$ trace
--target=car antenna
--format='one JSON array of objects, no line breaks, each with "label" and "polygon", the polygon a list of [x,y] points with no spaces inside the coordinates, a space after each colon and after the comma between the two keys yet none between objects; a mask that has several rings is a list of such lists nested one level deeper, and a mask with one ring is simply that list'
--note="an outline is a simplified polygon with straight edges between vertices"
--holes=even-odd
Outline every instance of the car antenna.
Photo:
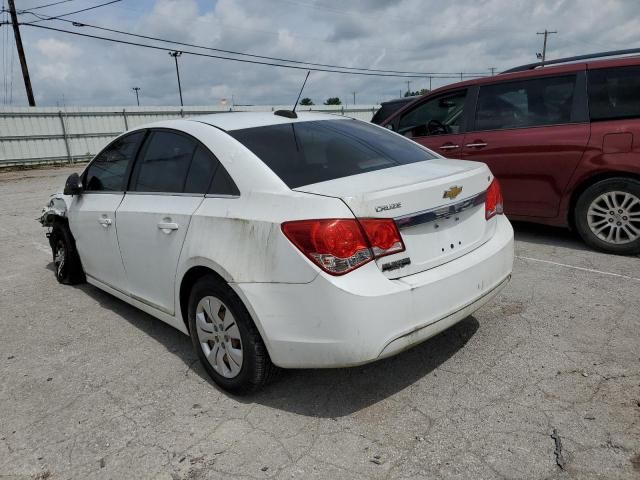
[{"label": "car antenna", "polygon": [[274,112],[274,115],[282,116],[288,118],[298,118],[298,117],[295,111],[305,86],[310,73],[310,71],[308,71],[304,81],[301,89],[292,110],[279,110]]}]

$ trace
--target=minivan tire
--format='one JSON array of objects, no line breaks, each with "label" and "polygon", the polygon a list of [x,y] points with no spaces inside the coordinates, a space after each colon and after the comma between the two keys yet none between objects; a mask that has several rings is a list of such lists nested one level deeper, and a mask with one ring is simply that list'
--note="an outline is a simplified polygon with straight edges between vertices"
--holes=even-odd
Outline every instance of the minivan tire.
[{"label": "minivan tire", "polygon": [[[248,311],[238,296],[224,281],[213,275],[207,275],[197,280],[190,292],[188,307],[188,323],[193,346],[202,365],[214,382],[222,388],[234,394],[241,395],[252,393],[269,383],[277,374],[278,368],[272,364],[264,343]],[[229,311],[232,315],[240,335],[242,354],[242,363],[239,373],[232,378],[228,378],[215,370],[205,354],[199,335],[196,316],[199,303],[207,297],[214,298],[220,301]]]},{"label": "minivan tire", "polygon": [[52,249],[53,261],[56,278],[60,283],[70,285],[84,283],[85,277],[80,258],[77,251],[74,239],[67,224],[59,221],[55,223],[49,236],[49,242]]},{"label": "minivan tire", "polygon": [[[627,193],[640,200],[640,181],[631,178],[615,177],[599,181],[590,186],[581,194],[576,203],[575,212],[575,226],[579,234],[586,243],[597,250],[620,255],[632,255],[640,253],[640,230],[638,237],[633,240],[622,243],[609,242],[597,236],[589,225],[590,207],[599,205],[599,199],[605,194],[614,192]],[[640,214],[640,204],[632,204],[631,208],[624,208],[624,205],[619,205],[608,212],[604,212],[602,217],[594,217],[596,222],[601,218],[603,222],[606,221],[614,225],[618,224],[623,225],[629,220],[629,213]],[[634,219],[634,229],[638,229],[638,225]],[[623,236],[628,238],[628,233],[622,232]],[[605,227],[604,232],[609,232]],[[617,203],[623,203],[619,199]]]}]

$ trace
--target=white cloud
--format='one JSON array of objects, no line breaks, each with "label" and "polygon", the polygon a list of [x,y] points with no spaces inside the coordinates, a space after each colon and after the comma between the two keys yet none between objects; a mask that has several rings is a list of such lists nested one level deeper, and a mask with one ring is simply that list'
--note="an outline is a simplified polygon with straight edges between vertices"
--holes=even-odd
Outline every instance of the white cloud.
[{"label": "white cloud", "polygon": [[[535,2],[507,0],[441,2],[433,0],[405,0],[394,2],[383,0],[319,0],[300,2],[292,0],[221,0],[209,3],[202,0],[141,0],[128,6],[117,4],[68,18],[123,30],[223,49],[323,63],[385,69],[430,72],[489,72],[489,67],[496,67],[498,71],[535,60],[535,53],[541,50],[542,38],[535,33],[546,28],[559,31],[549,38],[548,58],[640,45],[640,36],[635,3],[610,0],[542,0]],[[176,104],[178,100],[174,61],[166,52],[116,44],[27,27],[23,31],[35,91],[41,104],[56,104],[64,94],[67,104],[131,105],[136,102],[131,87],[139,85],[142,105]],[[292,103],[306,72],[185,55],[179,59],[185,104],[199,105],[217,103],[221,97],[234,98],[237,103]],[[312,72],[305,93],[318,104],[331,95],[349,102],[355,90],[359,102],[374,102],[395,97],[406,87],[406,79],[346,75]],[[51,26],[112,37],[116,34],[75,27],[67,23],[49,22]],[[426,78],[412,79],[412,90],[428,86]],[[212,51],[174,46],[181,50],[223,55]],[[456,80],[433,79],[433,87]],[[64,4],[54,11],[42,10],[50,14],[65,13]],[[128,40],[159,44],[149,40],[120,37]]]}]

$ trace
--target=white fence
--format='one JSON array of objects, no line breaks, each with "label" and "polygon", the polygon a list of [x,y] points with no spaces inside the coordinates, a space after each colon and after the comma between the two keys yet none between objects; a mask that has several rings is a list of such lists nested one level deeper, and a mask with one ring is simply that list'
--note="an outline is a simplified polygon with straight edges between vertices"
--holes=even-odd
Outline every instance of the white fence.
[{"label": "white fence", "polygon": [[[291,105],[286,106],[254,106],[225,108],[217,107],[92,107],[69,107],[62,109],[55,107],[0,107],[0,167],[45,163],[70,163],[88,160],[106,145],[108,141],[124,131],[142,124],[160,120],[234,111],[274,111],[280,109],[290,109]],[[311,107],[298,107],[298,111],[316,111],[329,112],[353,117],[365,121],[369,121],[379,106],[375,105],[333,106],[318,105]]]}]

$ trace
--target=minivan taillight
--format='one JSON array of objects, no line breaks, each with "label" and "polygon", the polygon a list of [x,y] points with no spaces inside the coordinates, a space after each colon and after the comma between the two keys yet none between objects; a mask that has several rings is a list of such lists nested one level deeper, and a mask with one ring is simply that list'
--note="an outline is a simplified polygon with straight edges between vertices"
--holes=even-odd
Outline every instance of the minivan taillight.
[{"label": "minivan taillight", "polygon": [[306,256],[325,271],[333,275],[341,275],[349,272],[376,258],[386,255],[403,251],[405,248],[397,228],[393,219],[319,219],[286,222],[282,224],[282,230],[286,237]]},{"label": "minivan taillight", "polygon": [[501,192],[500,186],[498,180],[494,178],[489,187],[486,194],[485,207],[485,216],[486,220],[488,220],[497,214],[503,214],[503,198]]}]

